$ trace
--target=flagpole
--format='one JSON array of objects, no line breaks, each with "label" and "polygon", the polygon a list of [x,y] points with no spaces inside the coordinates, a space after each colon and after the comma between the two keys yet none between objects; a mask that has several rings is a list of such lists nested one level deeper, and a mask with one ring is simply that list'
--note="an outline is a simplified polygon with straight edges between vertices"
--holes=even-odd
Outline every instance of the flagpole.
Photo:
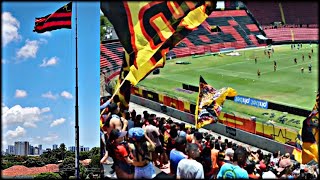
[{"label": "flagpole", "polygon": [[75,8],[76,14],[76,51],[76,68],[75,66],[76,74],[76,78],[75,95],[75,142],[76,146],[75,159],[75,173],[76,179],[80,179],[79,173],[80,175],[79,160],[79,115],[78,98],[78,45],[77,28],[77,2],[75,2],[76,4]]}]

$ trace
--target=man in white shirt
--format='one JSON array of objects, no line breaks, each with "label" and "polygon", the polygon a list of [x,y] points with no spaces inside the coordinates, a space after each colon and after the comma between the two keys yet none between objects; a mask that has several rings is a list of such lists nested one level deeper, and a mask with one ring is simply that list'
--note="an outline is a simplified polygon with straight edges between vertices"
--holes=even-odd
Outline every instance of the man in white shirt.
[{"label": "man in white shirt", "polygon": [[199,149],[198,145],[194,143],[190,143],[189,145],[188,143],[187,150],[188,158],[186,159],[182,159],[178,164],[176,176],[177,179],[204,179],[204,172],[202,164],[196,161],[195,159],[200,156]]}]

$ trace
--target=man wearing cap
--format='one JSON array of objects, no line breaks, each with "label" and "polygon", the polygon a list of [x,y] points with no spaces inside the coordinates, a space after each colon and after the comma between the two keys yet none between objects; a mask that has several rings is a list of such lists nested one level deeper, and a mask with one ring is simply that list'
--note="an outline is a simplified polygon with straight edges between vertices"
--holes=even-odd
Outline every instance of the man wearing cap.
[{"label": "man wearing cap", "polygon": [[225,156],[224,161],[225,163],[229,163],[232,164],[233,160],[234,150],[231,148],[227,148],[225,151]]},{"label": "man wearing cap", "polygon": [[125,131],[121,131],[117,129],[113,129],[110,133],[109,138],[109,143],[110,141],[109,148],[109,155],[113,158],[114,164],[114,168],[118,179],[133,179],[134,175],[134,166],[132,166],[133,161],[132,158],[132,154],[130,157],[130,153],[129,148],[127,142],[124,141],[124,137],[126,136],[127,132]]},{"label": "man wearing cap", "polygon": [[234,151],[233,162],[232,164],[228,163],[223,164],[217,176],[217,179],[249,179],[248,172],[244,169],[243,168],[246,162],[247,158],[247,154],[246,150],[242,147],[239,147]]}]

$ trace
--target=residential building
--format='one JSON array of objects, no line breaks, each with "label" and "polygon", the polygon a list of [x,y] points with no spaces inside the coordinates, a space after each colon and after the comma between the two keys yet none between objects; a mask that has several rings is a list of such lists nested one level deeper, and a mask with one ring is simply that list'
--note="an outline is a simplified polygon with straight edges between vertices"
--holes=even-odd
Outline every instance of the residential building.
[{"label": "residential building", "polygon": [[15,142],[15,155],[23,155],[25,156],[29,154],[29,142],[27,141],[17,141],[19,142]]},{"label": "residential building", "polygon": [[8,145],[8,148],[6,152],[7,154],[11,154],[14,155],[15,153],[15,146],[11,145]]},{"label": "residential building", "polygon": [[52,150],[58,149],[58,145],[57,144],[53,144],[53,146]]}]

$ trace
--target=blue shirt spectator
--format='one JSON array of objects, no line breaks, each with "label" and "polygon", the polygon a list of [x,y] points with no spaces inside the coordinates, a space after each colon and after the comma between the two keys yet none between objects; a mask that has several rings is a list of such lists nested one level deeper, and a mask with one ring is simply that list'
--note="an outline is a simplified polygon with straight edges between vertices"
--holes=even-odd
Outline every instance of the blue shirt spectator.
[{"label": "blue shirt spectator", "polygon": [[171,172],[172,174],[176,174],[177,170],[178,163],[183,159],[187,158],[187,156],[182,152],[175,149],[172,149],[170,152],[170,164],[172,172]]}]

